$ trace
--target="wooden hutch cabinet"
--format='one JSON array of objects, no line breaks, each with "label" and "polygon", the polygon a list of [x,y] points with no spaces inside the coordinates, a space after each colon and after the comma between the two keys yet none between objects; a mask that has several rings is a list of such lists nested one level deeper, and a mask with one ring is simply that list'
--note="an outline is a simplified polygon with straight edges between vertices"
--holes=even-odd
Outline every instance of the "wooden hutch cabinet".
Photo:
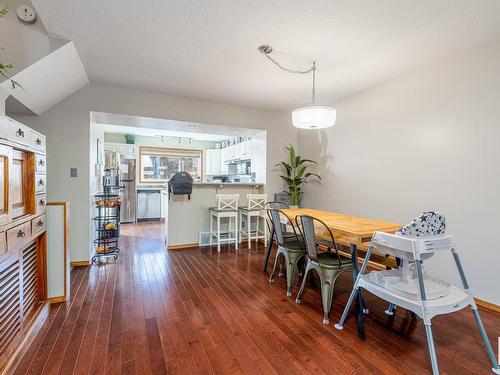
[{"label": "wooden hutch cabinet", "polygon": [[37,318],[44,307],[47,296],[46,287],[46,165],[46,140],[43,135],[5,116],[0,116],[0,374],[5,367]]}]

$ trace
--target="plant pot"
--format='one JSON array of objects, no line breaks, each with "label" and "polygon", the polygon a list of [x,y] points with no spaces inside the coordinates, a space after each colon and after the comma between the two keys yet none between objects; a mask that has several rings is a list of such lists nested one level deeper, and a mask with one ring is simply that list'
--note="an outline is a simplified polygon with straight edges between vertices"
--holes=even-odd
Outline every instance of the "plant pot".
[{"label": "plant pot", "polygon": [[289,205],[290,209],[297,209],[300,207],[297,205],[290,205],[290,207]]}]

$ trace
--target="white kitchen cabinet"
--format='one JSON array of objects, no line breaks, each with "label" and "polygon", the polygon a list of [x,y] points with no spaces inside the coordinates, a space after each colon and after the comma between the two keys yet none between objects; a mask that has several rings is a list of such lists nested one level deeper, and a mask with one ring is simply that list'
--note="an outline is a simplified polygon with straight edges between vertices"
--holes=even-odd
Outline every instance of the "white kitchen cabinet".
[{"label": "white kitchen cabinet", "polygon": [[241,143],[240,144],[240,159],[250,159],[251,157],[251,141],[249,140]]},{"label": "white kitchen cabinet", "polygon": [[216,175],[221,174],[221,149],[210,149],[205,151],[205,155],[204,162],[205,166],[204,171],[205,169],[205,175]]},{"label": "white kitchen cabinet", "polygon": [[227,147],[221,149],[220,158],[220,170],[221,174],[228,174],[228,166],[226,163],[227,160],[229,160],[229,147]]},{"label": "white kitchen cabinet", "polygon": [[[252,151],[253,147],[252,144],[252,140],[248,140],[240,143],[223,148],[219,150],[219,160],[214,162],[219,164],[220,166],[219,174],[228,174],[228,162],[233,162],[239,160],[252,160]],[[209,151],[216,151],[214,150],[206,150]]]}]

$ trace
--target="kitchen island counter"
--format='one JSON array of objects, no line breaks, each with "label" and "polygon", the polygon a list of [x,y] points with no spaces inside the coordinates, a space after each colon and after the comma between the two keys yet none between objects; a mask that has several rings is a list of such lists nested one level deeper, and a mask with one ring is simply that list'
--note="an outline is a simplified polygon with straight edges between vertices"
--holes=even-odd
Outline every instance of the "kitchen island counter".
[{"label": "kitchen island counter", "polygon": [[168,213],[166,219],[166,242],[169,249],[198,246],[198,242],[201,234],[201,238],[206,238],[209,227],[209,207],[216,206],[216,194],[220,193],[229,194],[240,194],[240,206],[244,206],[247,201],[246,195],[250,193],[259,193],[263,192],[265,185],[257,183],[194,183],[191,199],[184,195],[171,195],[169,199],[165,203],[169,206],[164,210]]}]

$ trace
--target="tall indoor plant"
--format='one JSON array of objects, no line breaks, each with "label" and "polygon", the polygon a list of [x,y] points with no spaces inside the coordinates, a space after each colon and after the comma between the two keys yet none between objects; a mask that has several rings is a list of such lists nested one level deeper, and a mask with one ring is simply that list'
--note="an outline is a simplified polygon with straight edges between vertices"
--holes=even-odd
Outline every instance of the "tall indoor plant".
[{"label": "tall indoor plant", "polygon": [[321,180],[321,178],[318,174],[308,171],[313,164],[318,164],[314,161],[309,159],[304,159],[296,153],[295,147],[292,145],[283,148],[288,151],[288,161],[283,161],[277,164],[281,169],[282,174],[279,176],[284,180],[287,185],[290,198],[290,205],[293,207],[298,207],[301,199],[302,189],[303,185],[308,182],[312,178],[319,180]]}]

